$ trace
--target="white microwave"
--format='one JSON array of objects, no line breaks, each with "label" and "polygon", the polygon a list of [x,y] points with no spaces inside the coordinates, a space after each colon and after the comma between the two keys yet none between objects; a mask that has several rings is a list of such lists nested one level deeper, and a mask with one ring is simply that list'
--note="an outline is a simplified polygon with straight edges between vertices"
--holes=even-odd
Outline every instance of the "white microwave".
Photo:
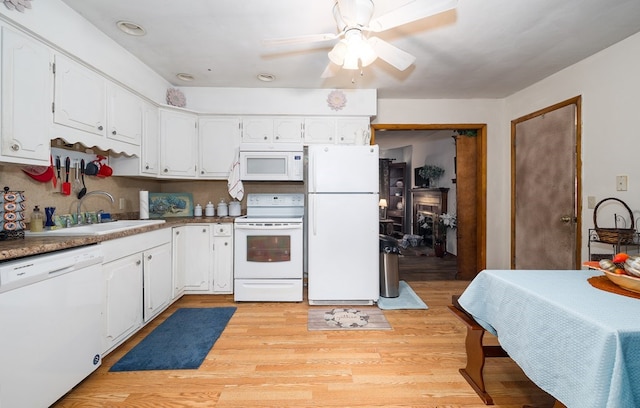
[{"label": "white microwave", "polygon": [[241,144],[240,149],[240,178],[244,181],[303,181],[304,158],[302,145],[278,144]]}]

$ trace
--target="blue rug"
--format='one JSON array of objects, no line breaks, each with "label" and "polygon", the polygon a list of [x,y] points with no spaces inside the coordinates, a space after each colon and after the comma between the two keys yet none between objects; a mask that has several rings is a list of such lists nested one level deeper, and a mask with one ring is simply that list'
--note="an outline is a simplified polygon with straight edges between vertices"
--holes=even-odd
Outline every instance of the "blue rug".
[{"label": "blue rug", "polygon": [[181,308],[175,312],[111,367],[110,371],[170,370],[183,369],[197,369],[221,334],[237,307],[219,307],[217,308]]},{"label": "blue rug", "polygon": [[379,308],[384,310],[405,309],[428,309],[428,307],[405,281],[399,281],[399,296],[395,298],[390,298],[380,297],[377,304]]}]

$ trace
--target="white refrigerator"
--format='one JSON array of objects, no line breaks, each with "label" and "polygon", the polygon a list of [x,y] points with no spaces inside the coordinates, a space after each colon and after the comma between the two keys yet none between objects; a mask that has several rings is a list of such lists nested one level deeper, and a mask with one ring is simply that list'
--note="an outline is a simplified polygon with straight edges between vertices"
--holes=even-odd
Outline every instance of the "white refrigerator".
[{"label": "white refrigerator", "polygon": [[378,146],[310,145],[308,149],[307,178],[306,182],[307,196],[307,245],[308,299],[310,305],[362,305],[376,303],[379,297],[379,186],[378,165],[379,153]]}]

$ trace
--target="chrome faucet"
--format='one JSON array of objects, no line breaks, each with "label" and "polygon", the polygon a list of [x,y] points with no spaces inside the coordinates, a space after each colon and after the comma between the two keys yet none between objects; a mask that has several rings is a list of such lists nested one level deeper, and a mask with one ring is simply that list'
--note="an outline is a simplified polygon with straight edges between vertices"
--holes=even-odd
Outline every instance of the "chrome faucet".
[{"label": "chrome faucet", "polygon": [[87,192],[79,201],[77,207],[77,211],[76,215],[77,215],[78,224],[82,223],[81,222],[81,219],[80,215],[81,211],[81,206],[84,200],[88,197],[94,195],[103,195],[109,198],[110,199],[112,204],[116,202],[113,196],[109,193],[105,191],[97,190],[95,191]]}]

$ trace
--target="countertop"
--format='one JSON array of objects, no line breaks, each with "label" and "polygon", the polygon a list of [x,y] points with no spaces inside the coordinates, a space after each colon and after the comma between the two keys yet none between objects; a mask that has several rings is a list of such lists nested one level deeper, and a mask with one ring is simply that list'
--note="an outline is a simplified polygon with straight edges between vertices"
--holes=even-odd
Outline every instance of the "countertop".
[{"label": "countertop", "polygon": [[29,237],[0,241],[0,262],[27,256],[35,255],[94,244],[105,241],[160,229],[175,227],[193,223],[233,223],[236,217],[194,217],[166,218],[165,223],[149,225],[118,232],[98,236],[94,236],[36,237]]}]

